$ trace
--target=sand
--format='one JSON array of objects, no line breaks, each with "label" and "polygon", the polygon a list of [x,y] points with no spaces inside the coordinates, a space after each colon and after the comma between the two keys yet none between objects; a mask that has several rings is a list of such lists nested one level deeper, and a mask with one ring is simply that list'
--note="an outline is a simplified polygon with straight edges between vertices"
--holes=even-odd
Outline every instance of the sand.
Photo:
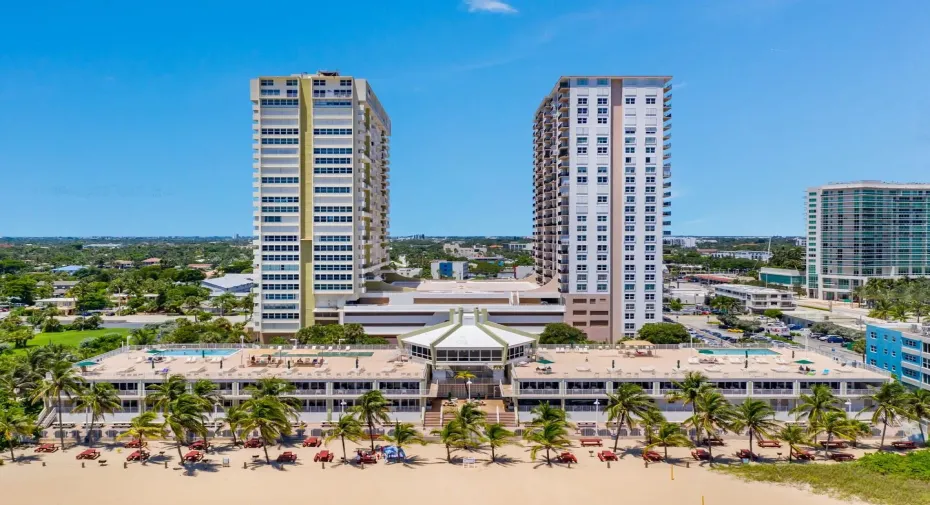
[{"label": "sand", "polygon": [[[447,505],[482,503],[488,505],[525,503],[566,504],[590,504],[605,500],[649,504],[694,504],[719,505],[838,505],[845,502],[792,487],[743,481],[710,471],[689,458],[687,448],[670,448],[669,452],[675,466],[664,463],[650,464],[647,469],[635,448],[609,467],[591,456],[588,449],[573,448],[579,464],[546,466],[543,461],[531,462],[526,447],[510,446],[497,452],[505,460],[491,465],[488,452],[459,452],[455,455],[477,458],[477,464],[470,468],[445,462],[445,449],[442,445],[414,446],[408,449],[409,464],[369,464],[363,468],[337,463],[342,450],[338,442],[330,444],[338,459],[324,468],[311,460],[319,448],[283,447],[268,448],[272,459],[286,449],[298,453],[297,464],[265,465],[262,450],[220,446],[190,472],[179,469],[174,445],[154,441],[150,446],[154,459],[146,465],[131,462],[125,469],[123,463],[130,451],[105,445],[99,446],[108,465],[88,460],[83,469],[75,457],[84,447],[76,447],[50,454],[35,454],[30,447],[19,452],[20,462],[10,464],[8,452],[3,455],[6,464],[0,468],[0,486],[5,504],[16,505],[30,503],[49,505],[81,503],[151,505],[170,503],[199,503],[246,504],[283,502],[360,503],[364,500],[380,505],[438,502]],[[718,453],[731,454],[748,443],[734,440]],[[253,463],[252,455],[262,455],[260,464]],[[221,466],[222,458],[230,459],[230,467]],[[621,440],[621,449],[636,442]]]}]

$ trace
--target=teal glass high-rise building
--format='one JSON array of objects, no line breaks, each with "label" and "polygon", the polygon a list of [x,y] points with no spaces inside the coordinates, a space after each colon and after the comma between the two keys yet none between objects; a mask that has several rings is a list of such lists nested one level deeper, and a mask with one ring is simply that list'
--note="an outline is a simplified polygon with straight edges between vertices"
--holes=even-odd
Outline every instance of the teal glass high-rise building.
[{"label": "teal glass high-rise building", "polygon": [[853,299],[856,287],[863,285],[871,278],[917,277],[930,275],[930,184],[861,181],[857,182],[832,184],[809,188],[805,199],[807,223],[807,279],[809,296],[820,299],[849,301]]}]

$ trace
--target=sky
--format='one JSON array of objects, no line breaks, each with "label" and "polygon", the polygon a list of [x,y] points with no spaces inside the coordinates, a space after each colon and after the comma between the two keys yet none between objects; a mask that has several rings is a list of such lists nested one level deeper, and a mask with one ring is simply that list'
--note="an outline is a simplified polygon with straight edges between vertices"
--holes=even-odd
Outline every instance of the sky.
[{"label": "sky", "polygon": [[562,75],[673,75],[673,235],[803,235],[805,188],[830,182],[869,179],[930,182],[930,36],[930,1],[893,0],[879,4],[862,0],[584,0],[365,0],[276,4],[210,0],[143,2],[108,1],[54,2],[35,0],[4,5],[0,34],[0,236],[62,236],[251,235],[252,214],[250,77],[330,70],[367,79],[392,119],[390,223],[391,235],[530,235],[532,231],[532,121],[536,107]]}]

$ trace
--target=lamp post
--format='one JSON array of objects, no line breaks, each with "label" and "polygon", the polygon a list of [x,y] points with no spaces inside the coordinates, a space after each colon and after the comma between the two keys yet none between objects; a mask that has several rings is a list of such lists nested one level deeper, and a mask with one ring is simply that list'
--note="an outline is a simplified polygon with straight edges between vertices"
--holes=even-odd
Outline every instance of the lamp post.
[{"label": "lamp post", "polygon": [[345,408],[347,404],[345,400],[341,400],[340,403],[341,408],[340,419],[341,421],[341,417],[344,415],[345,411]]},{"label": "lamp post", "polygon": [[847,415],[848,417],[851,413],[851,407],[852,403],[851,400],[847,399],[844,403],[845,407],[846,406],[847,411]]},{"label": "lamp post", "polygon": [[596,426],[599,420],[599,407],[600,403],[598,398],[594,401],[595,411],[595,429],[596,431]]},{"label": "lamp post", "polygon": [[467,392],[467,398],[470,403],[470,388],[472,384],[472,382],[469,378],[466,382]]}]

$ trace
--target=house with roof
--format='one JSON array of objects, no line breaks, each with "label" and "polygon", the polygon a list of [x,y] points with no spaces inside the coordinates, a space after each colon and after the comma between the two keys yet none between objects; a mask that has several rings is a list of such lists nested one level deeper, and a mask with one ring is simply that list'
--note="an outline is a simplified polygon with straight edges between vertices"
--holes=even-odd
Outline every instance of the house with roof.
[{"label": "house with roof", "polygon": [[112,262],[112,266],[117,269],[123,270],[127,269],[131,269],[134,265],[133,261],[127,260],[116,260]]},{"label": "house with roof", "polygon": [[56,280],[52,281],[53,297],[62,297],[68,293],[74,286],[78,284],[78,281],[73,281]]},{"label": "house with roof", "polygon": [[195,263],[193,264],[189,264],[188,263],[187,268],[196,270],[200,270],[205,272],[210,270],[212,269],[212,265],[211,264],[203,263]]},{"label": "house with roof", "polygon": [[215,297],[225,293],[231,293],[237,296],[242,297],[246,296],[250,291],[255,278],[254,274],[227,274],[223,276],[201,280],[201,286],[210,290],[210,298]]},{"label": "house with roof", "polygon": [[160,258],[152,257],[153,258],[149,258],[142,261],[141,264],[145,266],[153,266],[160,265],[162,260]]},{"label": "house with roof", "polygon": [[52,272],[57,273],[65,273],[69,275],[73,275],[77,272],[88,267],[79,265],[68,265],[60,267],[54,268],[53,267]]}]

